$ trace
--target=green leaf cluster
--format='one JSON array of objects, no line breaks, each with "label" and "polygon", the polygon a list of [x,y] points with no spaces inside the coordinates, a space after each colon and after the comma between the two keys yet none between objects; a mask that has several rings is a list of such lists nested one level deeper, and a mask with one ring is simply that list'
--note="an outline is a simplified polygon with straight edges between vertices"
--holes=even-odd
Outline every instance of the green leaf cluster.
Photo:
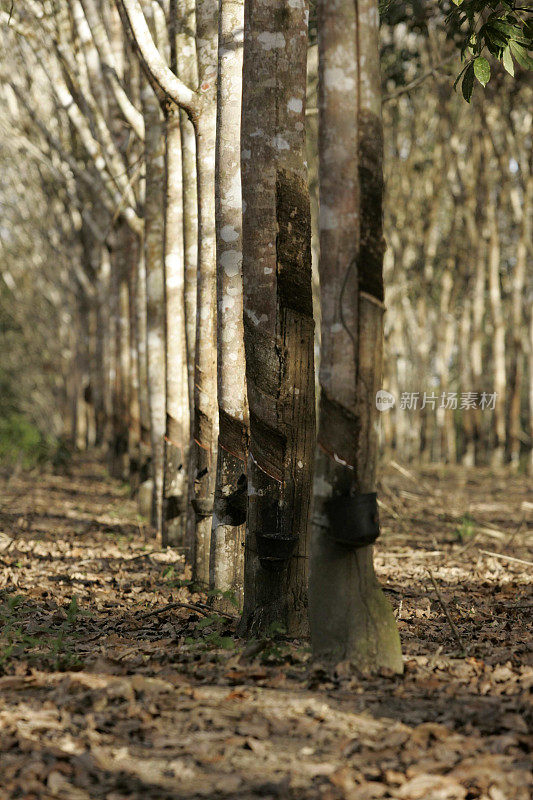
[{"label": "green leaf cluster", "polygon": [[464,32],[461,56],[465,63],[454,84],[454,89],[461,80],[461,91],[466,101],[470,102],[476,81],[485,87],[491,78],[491,68],[487,55],[501,62],[505,70],[511,75],[515,75],[515,62],[521,67],[528,70],[533,70],[533,60],[531,53],[533,46],[533,9],[520,2],[509,2],[505,0],[452,0],[454,6],[447,16],[447,24]]}]

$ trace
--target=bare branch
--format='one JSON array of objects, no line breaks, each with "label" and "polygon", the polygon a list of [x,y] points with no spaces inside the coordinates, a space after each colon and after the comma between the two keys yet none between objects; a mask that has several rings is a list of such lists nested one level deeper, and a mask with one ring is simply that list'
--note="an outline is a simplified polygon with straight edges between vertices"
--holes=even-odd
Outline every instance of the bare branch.
[{"label": "bare branch", "polygon": [[125,119],[131,126],[139,140],[144,141],[144,123],[142,115],[133,104],[124,90],[119,78],[114,57],[105,27],[96,7],[94,0],[81,0],[81,5],[99,57],[104,76],[108,82],[118,105]]},{"label": "bare branch", "polygon": [[126,32],[137,47],[141,57],[144,69],[169,99],[185,110],[192,118],[198,112],[198,95],[181,81],[170,69],[166,64],[154,42],[138,0],[116,0],[117,7],[121,10],[129,23],[129,27]]}]

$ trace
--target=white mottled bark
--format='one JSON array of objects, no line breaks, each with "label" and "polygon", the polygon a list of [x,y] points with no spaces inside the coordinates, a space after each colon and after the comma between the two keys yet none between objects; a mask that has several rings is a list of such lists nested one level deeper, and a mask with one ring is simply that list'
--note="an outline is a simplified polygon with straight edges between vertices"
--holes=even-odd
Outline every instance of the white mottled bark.
[{"label": "white mottled bark", "polygon": [[191,112],[197,107],[197,94],[187,86],[170,70],[156,46],[151,34],[139,0],[116,0],[122,7],[127,17],[134,38],[145,66],[153,79],[164,93],[177,105]]},{"label": "white mottled bark", "polygon": [[528,356],[529,368],[529,425],[530,447],[530,454],[528,467],[530,474],[533,474],[533,309],[530,308],[529,317],[529,339],[528,346],[529,352]]},{"label": "white mottled bark", "polygon": [[516,204],[518,221],[520,225],[516,259],[512,282],[512,347],[510,371],[509,436],[510,463],[513,469],[518,469],[520,462],[521,438],[521,403],[522,385],[524,373],[524,292],[528,259],[528,252],[531,248],[531,211],[533,191],[533,176],[530,171],[529,176],[525,178],[523,189],[523,205],[518,200]]},{"label": "white mottled bark", "polygon": [[218,0],[196,0],[197,52],[200,90],[198,96],[199,112],[195,117],[198,201],[198,258],[197,281],[197,314],[194,393],[194,420],[191,465],[193,484],[192,506],[196,517],[194,544],[193,579],[202,585],[209,585],[210,544],[216,471],[217,438],[218,432],[216,362],[212,354],[216,352],[216,252],[215,229],[215,147],[216,125],[217,29]]},{"label": "white mottled bark", "polygon": [[140,442],[139,455],[140,461],[139,468],[142,480],[147,478],[147,470],[146,465],[150,457],[150,420],[147,369],[147,334],[146,275],[144,253],[144,246],[140,246],[139,251],[135,299],[136,317],[137,366],[139,378],[139,405],[140,427]]},{"label": "white mottled bark", "polygon": [[242,78],[242,57],[244,14],[244,0],[221,0],[219,15],[218,85],[216,158],[216,235],[217,257],[217,338],[219,427],[216,488],[211,545],[211,584],[216,593],[214,600],[216,607],[231,608],[233,600],[242,606],[244,556],[244,540],[246,496],[243,481],[246,475],[248,427],[244,346],[242,272],[242,217],[240,151],[240,133]]},{"label": "white mottled bark", "polygon": [[[196,92],[190,89],[166,64],[155,44],[138,0],[117,0],[123,11],[127,28],[137,46],[143,66],[153,81],[161,90],[168,102],[184,109],[193,122],[196,136],[196,158],[198,205],[198,257],[194,389],[193,445],[191,449],[191,492],[195,521],[193,567],[193,577],[201,584],[209,583],[209,552],[216,465],[216,442],[217,434],[216,367],[212,355],[216,348],[215,245],[214,193],[217,49],[217,0],[196,0],[197,55],[199,87]],[[149,138],[145,119],[145,139]],[[187,222],[183,230],[190,230]],[[190,312],[187,302],[185,311]],[[189,245],[186,241],[186,254]]]},{"label": "white mottled bark", "polygon": [[495,439],[491,458],[493,466],[499,466],[504,463],[506,430],[505,429],[506,373],[505,350],[505,328],[502,305],[500,278],[500,241],[496,211],[497,198],[493,195],[490,199],[487,206],[487,221],[489,229],[488,275],[490,304],[494,332],[492,352],[493,356],[494,384],[492,389],[497,395],[493,416],[493,428]]},{"label": "white mottled bark", "polygon": [[147,370],[150,422],[153,488],[152,523],[160,535],[162,529],[163,476],[164,442],[166,422],[165,391],[165,317],[163,231],[164,171],[164,149],[160,107],[157,99],[149,84],[145,82],[142,91],[142,104],[145,123],[145,161],[146,167],[144,252],[146,276],[147,320]]},{"label": "white mottled bark", "polygon": [[[185,270],[185,309],[187,352],[187,362],[189,389],[189,406],[192,411],[194,405],[194,372],[196,325],[197,268],[198,254],[198,215],[195,132],[191,121],[185,112],[180,112],[183,182],[183,227]],[[195,87],[198,83],[198,76],[195,39],[196,23],[195,0],[176,0],[176,59],[178,76],[188,85]]]},{"label": "white mottled bark", "polygon": [[166,419],[164,489],[163,544],[183,542],[185,531],[187,492],[187,471],[190,427],[186,359],[186,347],[184,301],[184,265],[181,144],[179,111],[173,106],[166,111],[166,187],[165,210],[165,286],[166,308]]}]

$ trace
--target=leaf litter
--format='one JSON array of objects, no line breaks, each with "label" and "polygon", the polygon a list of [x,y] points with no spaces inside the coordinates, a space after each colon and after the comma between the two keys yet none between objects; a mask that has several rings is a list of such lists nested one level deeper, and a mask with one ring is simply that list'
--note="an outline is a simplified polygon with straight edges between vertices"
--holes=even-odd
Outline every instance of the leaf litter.
[{"label": "leaf litter", "polygon": [[397,616],[405,655],[405,675],[360,676],[347,661],[332,667],[311,662],[308,642],[289,641],[279,630],[262,641],[245,642],[235,637],[236,619],[212,611],[208,597],[193,591],[181,549],[161,549],[140,518],[125,486],[109,478],[98,463],[86,455],[75,460],[69,474],[19,474],[0,478],[0,798],[87,800],[168,800],[175,798],[326,800],[528,800],[532,795],[532,732],[533,646],[530,627],[532,600],[531,544],[533,513],[525,477],[438,467],[414,471],[392,464],[386,468],[380,485],[382,534],[376,549],[376,569]]}]

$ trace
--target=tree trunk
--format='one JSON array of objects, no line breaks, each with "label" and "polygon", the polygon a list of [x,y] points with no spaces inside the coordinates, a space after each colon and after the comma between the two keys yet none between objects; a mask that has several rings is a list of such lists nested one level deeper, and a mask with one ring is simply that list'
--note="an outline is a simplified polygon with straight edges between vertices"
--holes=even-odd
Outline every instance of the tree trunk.
[{"label": "tree trunk", "polygon": [[244,325],[247,385],[250,417],[250,445],[248,463],[248,508],[245,559],[245,594],[241,631],[254,635],[275,625],[283,625],[291,636],[307,632],[307,588],[308,526],[315,428],[313,353],[314,327],[313,318],[310,237],[310,210],[304,152],[308,2],[270,1],[245,4],[242,135]]},{"label": "tree trunk", "polygon": [[533,475],[533,309],[530,307],[529,318],[529,341],[528,345],[529,387],[529,428],[530,450],[528,468],[529,473]]},{"label": "tree trunk", "polygon": [[523,309],[525,280],[528,251],[531,241],[531,197],[533,193],[533,178],[531,174],[525,179],[523,204],[521,208],[519,201],[516,205],[520,210],[520,230],[517,248],[517,254],[512,283],[512,336],[513,344],[509,379],[510,387],[509,420],[510,462],[513,469],[518,469],[520,461],[521,439],[521,404],[522,384],[524,373],[524,348],[523,344],[525,323]]},{"label": "tree trunk", "polygon": [[506,431],[505,427],[506,368],[505,359],[505,329],[502,306],[500,279],[500,243],[496,210],[498,198],[493,195],[489,200],[487,207],[488,226],[490,235],[488,260],[489,264],[489,288],[493,327],[493,355],[494,383],[492,391],[496,393],[496,400],[493,415],[494,444],[491,461],[495,467],[504,464]]},{"label": "tree trunk", "polygon": [[130,234],[130,248],[128,268],[128,311],[129,333],[128,339],[129,349],[129,410],[130,428],[129,463],[130,483],[134,491],[138,488],[139,480],[139,470],[140,464],[139,457],[141,433],[139,397],[139,376],[137,350],[137,323],[136,302],[139,256],[139,239],[134,234]]},{"label": "tree trunk", "polygon": [[215,498],[211,544],[211,585],[215,591],[214,606],[226,611],[237,605],[242,608],[246,503],[246,465],[248,438],[248,415],[246,389],[243,319],[242,261],[242,218],[240,152],[240,132],[242,77],[242,51],[244,16],[244,0],[221,0],[219,11],[218,85],[216,159],[217,303],[217,341],[219,430]]},{"label": "tree trunk", "polygon": [[129,428],[127,387],[128,383],[128,350],[127,287],[125,283],[126,260],[124,247],[126,239],[125,225],[121,221],[116,229],[111,256],[111,286],[110,301],[111,349],[112,423],[112,437],[110,449],[110,473],[121,480],[127,480],[129,472]]},{"label": "tree trunk", "polygon": [[174,106],[166,110],[166,187],[165,210],[165,281],[166,303],[166,425],[164,479],[163,545],[170,543],[184,543],[187,511],[189,433],[190,429],[188,388],[187,380],[184,293],[183,211],[181,145],[179,110]]},{"label": "tree trunk", "polygon": [[[460,345],[459,366],[459,386],[463,387],[472,386],[472,374],[470,354],[471,326],[471,301],[469,297],[465,297],[460,324],[460,330],[459,341]],[[475,464],[474,417],[474,409],[465,409],[462,413],[463,449],[461,463],[467,467],[473,467]]]},{"label": "tree trunk", "polygon": [[[445,395],[449,390],[450,364],[453,348],[455,320],[452,313],[455,298],[452,294],[453,285],[453,276],[456,265],[456,255],[451,244],[452,251],[444,266],[441,281],[440,313],[435,324],[436,330],[436,370],[439,381],[439,396],[436,403],[435,414],[437,433],[434,458],[438,462],[455,463],[456,458],[455,435],[452,410],[446,407]],[[455,226],[452,226],[452,242],[455,241]]]},{"label": "tree trunk", "polygon": [[106,440],[106,389],[107,385],[106,362],[106,348],[105,335],[107,328],[108,304],[105,300],[105,296],[102,274],[103,268],[99,267],[97,281],[96,318],[95,343],[95,355],[97,366],[97,381],[95,389],[96,446],[100,447]]},{"label": "tree trunk", "polygon": [[145,250],[147,329],[147,372],[151,443],[151,464],[153,487],[151,522],[159,535],[162,531],[163,472],[164,454],[164,441],[166,422],[165,393],[165,319],[163,231],[164,169],[164,149],[160,109],[158,101],[148,82],[144,82],[141,94],[145,127],[145,161],[146,165],[145,212],[145,229],[144,246]]},{"label": "tree trunk", "polygon": [[383,322],[382,145],[377,0],[359,0],[356,8],[353,2],[321,0],[319,5],[320,153],[320,269],[322,308],[321,394],[317,453],[315,473],[312,554],[310,585],[310,618],[314,657],[336,660],[350,659],[360,670],[375,671],[383,666],[401,673],[403,666],[399,638],[393,613],[374,574],[372,543],[379,531],[375,479],[378,441],[375,397],[381,383]]},{"label": "tree trunk", "polygon": [[130,357],[129,291],[127,271],[129,267],[128,260],[129,254],[129,240],[125,228],[121,254],[122,278],[120,284],[120,294],[119,298],[120,308],[119,333],[120,363],[119,371],[121,416],[120,425],[121,437],[123,437],[121,456],[121,475],[124,480],[128,480],[130,472],[131,425],[130,408],[131,386]]},{"label": "tree trunk", "polygon": [[[180,123],[182,154],[183,186],[183,228],[185,267],[185,312],[187,347],[187,362],[189,389],[189,409],[194,408],[194,377],[196,322],[198,240],[198,216],[195,133],[193,125],[185,112],[180,111]],[[195,0],[178,0],[176,8],[176,60],[178,76],[189,86],[197,86],[198,80],[195,39],[196,23]],[[191,412],[191,435],[192,433],[193,416]]]},{"label": "tree trunk", "polygon": [[75,330],[73,346],[74,354],[74,371],[75,379],[73,388],[74,398],[74,418],[73,437],[76,449],[83,451],[88,448],[88,407],[86,390],[89,386],[89,308],[87,299],[82,289],[80,291],[77,304],[77,312],[75,316]]},{"label": "tree trunk", "polygon": [[[470,188],[470,198],[466,206],[466,222],[468,237],[471,243],[471,250],[475,264],[475,272],[472,296],[472,310],[471,333],[467,345],[470,349],[471,376],[472,380],[470,385],[461,384],[460,391],[482,392],[483,366],[483,343],[486,296],[486,243],[482,230],[484,223],[481,203],[477,197],[478,192],[474,184]],[[471,466],[481,463],[483,455],[483,431],[481,415],[479,409],[470,409],[463,412],[463,420],[468,416],[471,439],[471,445],[467,447],[466,453]],[[484,162],[483,149],[474,142],[473,175],[484,174]]]},{"label": "tree trunk", "polygon": [[147,361],[147,311],[146,288],[146,274],[144,252],[144,247],[141,242],[138,254],[135,298],[137,365],[139,380],[139,405],[140,427],[139,460],[139,479],[141,484],[149,478],[150,472],[151,446],[150,419],[150,412],[148,392]]},{"label": "tree trunk", "polygon": [[[102,332],[99,336],[102,358],[104,379],[103,384],[103,403],[102,416],[104,424],[102,431],[102,441],[106,450],[109,450],[112,442],[113,430],[114,352],[115,347],[114,324],[112,313],[113,301],[113,286],[111,264],[111,254],[105,246],[102,250],[102,259],[98,290],[101,309],[100,321],[102,325]],[[106,454],[109,461],[109,453]]]},{"label": "tree trunk", "polygon": [[215,228],[215,146],[216,124],[217,20],[217,0],[196,0],[197,43],[200,86],[202,90],[201,107],[195,119],[198,199],[198,255],[195,372],[194,389],[194,426],[191,453],[191,467],[193,482],[192,508],[195,516],[193,580],[206,587],[209,583],[210,546],[215,483],[218,427],[217,408],[217,380],[216,361],[213,356],[216,351],[216,251]]}]

